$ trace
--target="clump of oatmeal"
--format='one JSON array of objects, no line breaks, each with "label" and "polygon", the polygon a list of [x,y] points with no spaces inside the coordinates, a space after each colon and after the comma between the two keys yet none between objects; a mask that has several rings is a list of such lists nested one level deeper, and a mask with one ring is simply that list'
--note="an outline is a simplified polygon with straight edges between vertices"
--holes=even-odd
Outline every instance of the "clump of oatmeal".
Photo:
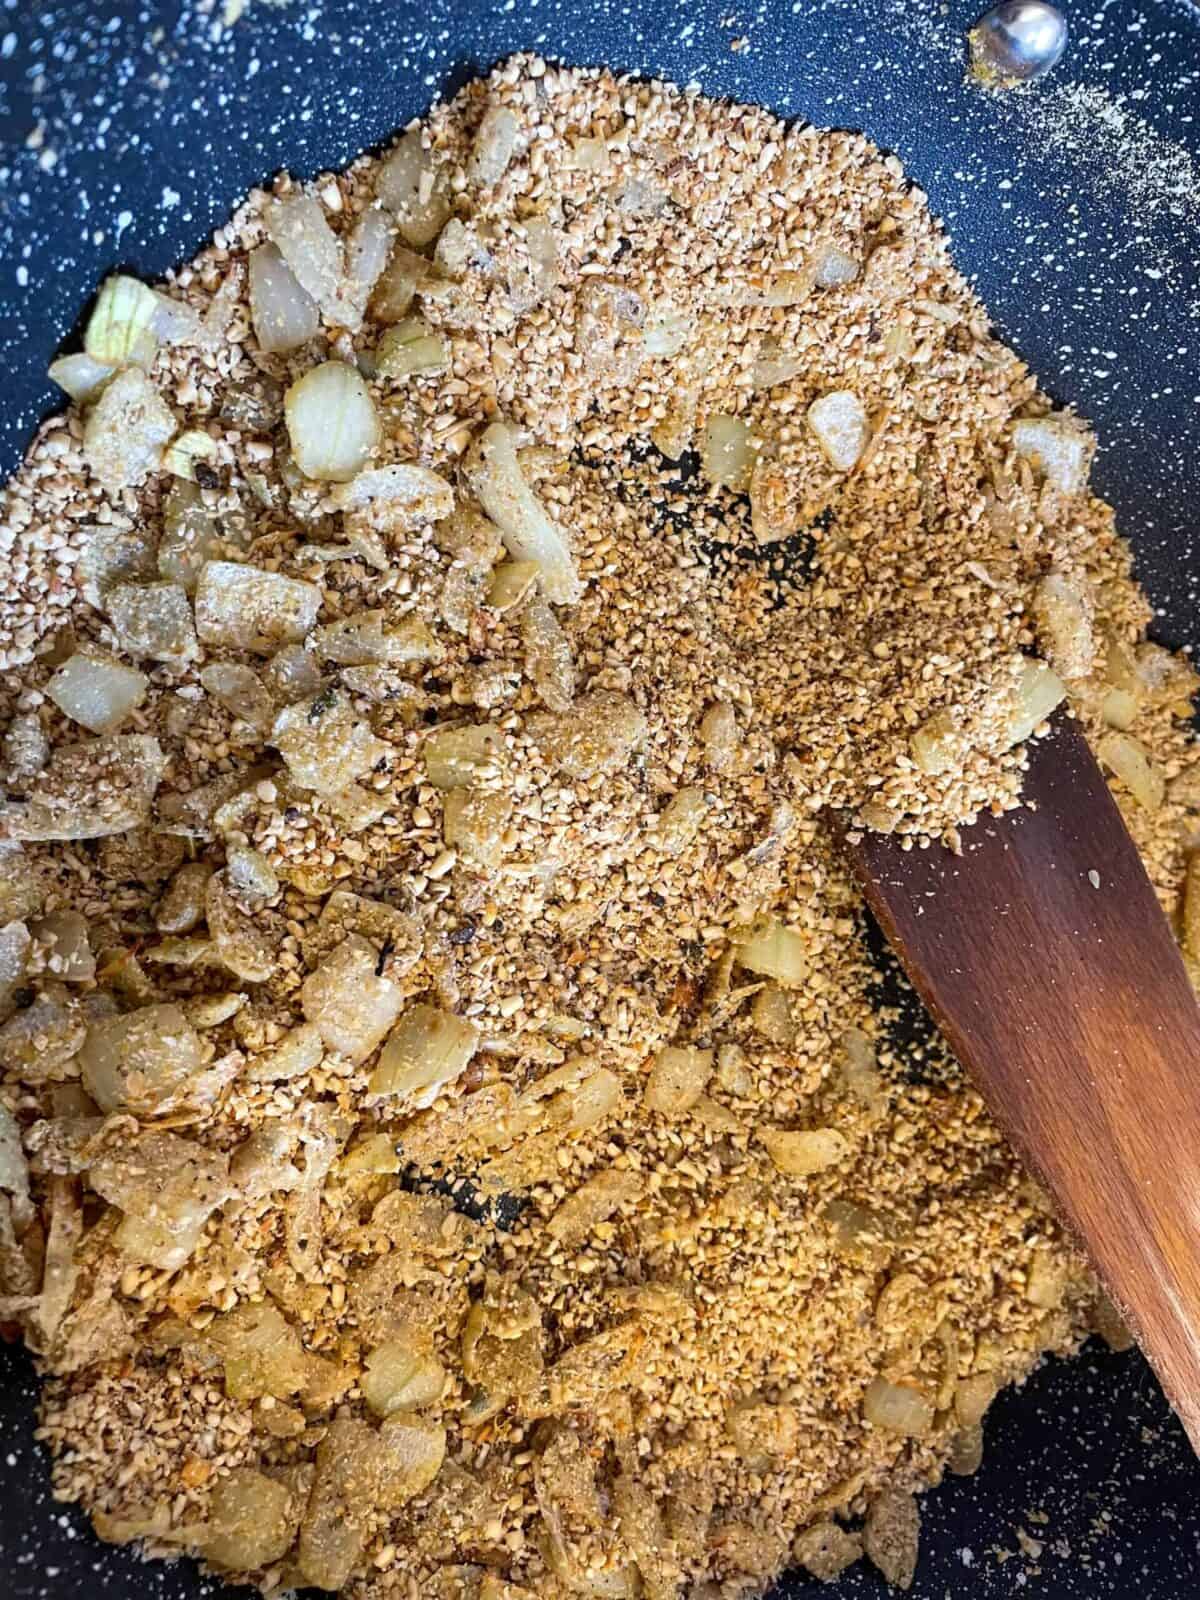
[{"label": "clump of oatmeal", "polygon": [[[1089,433],[1051,408],[955,271],[920,193],[862,137],[782,125],[763,111],[520,57],[465,90],[378,160],[250,198],[205,253],[158,291],[121,277],[104,286],[81,351],[54,364],[75,405],[45,426],[5,497],[3,882],[0,891],[0,1308],[40,1357],[57,1493],[85,1504],[99,1531],[261,1586],[516,1600],[524,1595],[758,1593],[790,1562],[830,1578],[864,1555],[903,1588],[917,1561],[916,1490],[977,1463],[994,1394],[1096,1328],[1119,1343],[1120,1323],[943,1047],[897,1039],[863,937],[863,911],[825,819],[831,809],[924,846],[1019,800],[1024,743],[1065,696],[1096,741],[1167,909],[1176,910],[1200,805],[1187,665],[1144,640],[1147,613],[1107,507],[1088,493]],[[1200,892],[1179,905],[1185,954],[1200,958]]]}]

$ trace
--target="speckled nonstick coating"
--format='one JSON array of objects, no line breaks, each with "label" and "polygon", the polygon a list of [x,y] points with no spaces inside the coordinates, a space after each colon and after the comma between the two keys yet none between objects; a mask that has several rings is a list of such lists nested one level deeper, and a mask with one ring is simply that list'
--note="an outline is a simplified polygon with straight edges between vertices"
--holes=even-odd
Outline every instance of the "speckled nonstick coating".
[{"label": "speckled nonstick coating", "polygon": [[[1051,392],[1096,421],[1102,445],[1093,477],[1137,551],[1139,575],[1159,610],[1157,634],[1170,644],[1198,644],[1200,470],[1200,13],[1185,0],[1068,5],[1074,38],[1062,67],[1032,94],[990,98],[963,84],[962,36],[975,11],[961,0],[759,0],[481,0],[252,6],[230,30],[191,6],[0,1],[0,471],[14,467],[39,418],[59,402],[43,374],[101,276],[118,263],[150,278],[191,255],[247,188],[284,165],[301,175],[342,164],[459,84],[516,48],[677,79],[815,122],[859,128],[898,153],[949,228],[957,262],[976,282],[1002,333],[1030,362]],[[993,1409],[982,1472],[926,1496],[924,1548],[914,1599],[1191,1600],[1200,1585],[1200,1470],[1141,1359],[1091,1350],[1077,1363],[1054,1363]],[[0,1348],[0,1593],[12,1600],[169,1600],[235,1593],[199,1579],[193,1562],[149,1566],[95,1541],[81,1516],[50,1501],[45,1459],[33,1440],[35,1384],[23,1354]],[[788,1577],[779,1595],[881,1595],[882,1582],[861,1567],[832,1588]]]}]

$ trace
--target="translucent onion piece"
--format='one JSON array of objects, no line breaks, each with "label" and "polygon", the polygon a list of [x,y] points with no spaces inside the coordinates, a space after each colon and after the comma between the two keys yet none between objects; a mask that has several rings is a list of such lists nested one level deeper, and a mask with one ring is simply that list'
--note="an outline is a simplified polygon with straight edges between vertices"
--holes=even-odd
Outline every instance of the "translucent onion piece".
[{"label": "translucent onion piece", "polygon": [[741,734],[733,706],[727,701],[716,701],[706,711],[701,721],[699,732],[704,751],[706,765],[712,770],[718,772],[728,770],[733,761],[741,738]]},{"label": "translucent onion piece", "polygon": [[479,724],[464,727],[436,729],[426,738],[421,747],[428,781],[442,791],[472,785],[497,775],[503,770],[505,750],[504,738],[500,729],[492,724]]},{"label": "translucent onion piece", "polygon": [[1013,431],[1014,447],[1048,482],[1065,495],[1081,494],[1086,488],[1095,442],[1088,430],[1075,418],[1065,413],[1053,413],[1045,417],[1016,421]]},{"label": "translucent onion piece", "polygon": [[83,458],[102,487],[112,495],[141,485],[160,465],[162,449],[177,431],[176,418],[140,368],[131,367],[121,370],[106,386],[84,423]]},{"label": "translucent onion piece", "polygon": [[444,340],[421,318],[406,318],[387,330],[380,341],[375,354],[375,367],[379,376],[396,381],[417,374],[443,372],[449,364],[449,350]]},{"label": "translucent onion piece", "polygon": [[162,468],[176,477],[193,482],[197,479],[197,463],[213,460],[217,453],[217,442],[203,429],[191,429],[181,433],[170,443],[162,457]]},{"label": "translucent onion piece", "polygon": [[520,127],[517,115],[506,105],[491,105],[485,112],[476,134],[467,167],[467,182],[475,187],[486,188],[498,183],[510,163],[516,148]]},{"label": "translucent onion piece", "polygon": [[[2,750],[8,782],[16,784],[17,780],[34,777],[44,769],[50,757],[51,747],[49,739],[36,711],[14,714],[4,736]],[[0,898],[0,914],[5,910],[4,901]]]},{"label": "translucent onion piece", "polygon": [[991,1373],[979,1373],[961,1379],[956,1386],[954,1401],[955,1414],[959,1422],[968,1427],[978,1425],[983,1419],[999,1391],[1000,1379]]},{"label": "translucent onion piece", "polygon": [[339,485],[330,492],[330,501],[337,509],[347,512],[363,512],[373,525],[389,529],[408,530],[449,516],[454,508],[454,492],[448,481],[437,473],[408,461],[360,472],[350,481]]},{"label": "translucent onion piece", "polygon": [[500,421],[489,426],[471,446],[465,464],[466,480],[488,516],[500,528],[506,548],[515,561],[536,561],[540,568],[543,593],[548,600],[557,604],[574,604],[583,590],[566,537],[552,520],[520,472],[512,429]]},{"label": "translucent onion piece", "polygon": [[231,1194],[227,1157],[167,1132],[146,1132],[93,1162],[87,1177],[93,1189],[125,1214],[113,1241],[120,1252],[135,1261],[169,1271],[177,1270],[192,1254],[209,1217]]},{"label": "translucent onion piece", "polygon": [[158,582],[143,585],[117,584],[106,595],[105,608],[122,648],[132,655],[180,666],[195,658],[199,653],[191,604],[182,586],[167,582]]},{"label": "translucent onion piece", "polygon": [[420,1004],[406,1013],[387,1040],[369,1083],[370,1092],[377,1095],[404,1096],[410,1101],[412,1109],[421,1109],[431,1104],[443,1086],[462,1075],[478,1047],[479,1030],[468,1020],[426,1004]]},{"label": "translucent onion piece", "polygon": [[822,288],[838,287],[855,281],[862,270],[859,261],[835,244],[826,240],[818,247],[813,264],[813,283]]},{"label": "translucent onion piece", "polygon": [[983,1459],[983,1433],[981,1427],[977,1424],[971,1427],[961,1429],[951,1437],[947,1465],[950,1471],[958,1476],[971,1476],[978,1471]]},{"label": "translucent onion piece", "polygon": [[288,706],[277,714],[270,739],[281,754],[297,784],[333,797],[388,757],[391,747],[374,736],[369,725],[354,709],[348,698],[331,689],[312,699]]},{"label": "translucent onion piece", "polygon": [[223,561],[207,561],[201,569],[195,599],[196,633],[204,643],[222,648],[270,654],[286,643],[300,643],[312,628],[323,599],[319,586],[246,564]]},{"label": "translucent onion piece", "polygon": [[399,322],[408,314],[415,294],[419,292],[431,274],[431,265],[427,258],[414,252],[398,242],[393,248],[388,262],[376,285],[370,304],[371,317],[377,322],[390,325]]},{"label": "translucent onion piece", "polygon": [[406,244],[418,250],[429,244],[440,232],[450,212],[450,204],[436,174],[431,153],[423,146],[420,130],[413,129],[402,136],[395,149],[379,170],[376,182],[376,194],[381,203],[396,215],[399,231]]},{"label": "translucent onion piece", "polygon": [[1200,679],[1195,670],[1185,658],[1147,640],[1138,646],[1134,664],[1136,685],[1150,705],[1170,705],[1180,716],[1191,716],[1190,701],[1200,687]]},{"label": "translucent onion piece", "polygon": [[708,801],[703,790],[696,787],[688,787],[680,790],[673,796],[659,816],[656,836],[657,842],[664,853],[671,856],[681,854],[697,836],[708,814]]},{"label": "translucent onion piece", "polygon": [[1140,698],[1134,693],[1125,689],[1112,688],[1105,693],[1100,704],[1100,714],[1105,726],[1122,731],[1126,731],[1134,724],[1141,706]]},{"label": "translucent onion piece", "polygon": [[547,1224],[549,1233],[563,1245],[572,1246],[581,1242],[597,1224],[604,1222],[624,1206],[634,1204],[644,1189],[644,1179],[634,1171],[609,1168],[598,1173],[586,1182],[562,1203]]},{"label": "translucent onion piece", "polygon": [[380,440],[380,425],[372,398],[359,372],[341,361],[327,361],[313,368],[289,387],[285,399],[286,423],[293,457],[301,472],[310,479],[345,483],[364,467]]},{"label": "translucent onion piece", "polygon": [[879,1496],[869,1508],[863,1531],[865,1553],[890,1585],[901,1590],[910,1589],[915,1575],[919,1551],[920,1516],[915,1497],[911,1494],[887,1492]]},{"label": "translucent onion piece", "polygon": [[148,366],[153,360],[158,342],[153,326],[159,301],[153,290],[132,277],[119,274],[108,278],[102,286],[85,331],[84,345],[86,354],[96,362],[115,367],[130,365]]},{"label": "translucent onion piece", "polygon": [[774,916],[759,918],[735,943],[736,960],[744,969],[774,980],[785,988],[799,987],[807,975],[808,965],[804,939],[799,932],[780,923]]},{"label": "translucent onion piece", "polygon": [[201,684],[207,694],[240,720],[246,723],[264,736],[270,731],[276,715],[274,704],[261,680],[254,671],[245,665],[233,662],[214,662],[202,669],[199,676]]},{"label": "translucent onion piece", "polygon": [[520,622],[525,654],[525,672],[547,707],[554,711],[567,711],[571,706],[575,689],[575,668],[570,643],[550,606],[538,595],[528,601],[521,614]]},{"label": "translucent onion piece", "polygon": [[330,227],[320,201],[310,194],[295,192],[268,203],[263,212],[263,222],[269,238],[276,245],[296,280],[331,322],[357,326],[355,319],[343,302],[339,293],[343,269],[342,246]]},{"label": "translucent onion piece", "polygon": [[1066,693],[1065,685],[1046,663],[1030,658],[1022,658],[1016,690],[1015,706],[1005,731],[1005,747],[1009,748],[1028,739],[1037,727],[1045,720],[1064,698]]},{"label": "translucent onion piece", "polygon": [[306,980],[301,987],[301,1003],[306,1020],[315,1024],[326,1046],[354,1062],[365,1060],[382,1041],[399,1016],[403,1003],[402,990],[388,979],[376,975],[381,956],[376,946],[361,936],[352,932]]},{"label": "translucent onion piece", "polygon": [[298,1334],[275,1305],[265,1300],[260,1303],[244,1303],[212,1323],[205,1336],[223,1358],[226,1391],[231,1399],[252,1400],[267,1394],[282,1400],[304,1389],[309,1374],[308,1362]]},{"label": "translucent onion piece", "polygon": [[756,994],[751,1011],[751,1019],[755,1030],[777,1046],[788,1047],[795,1043],[797,1030],[788,999],[784,991],[776,984],[768,983]]},{"label": "translucent onion piece", "polygon": [[14,1203],[14,1218],[22,1228],[30,1218],[28,1165],[23,1150],[20,1128],[10,1111],[0,1102],[0,1190],[6,1191]]},{"label": "translucent onion piece", "polygon": [[44,1350],[49,1348],[70,1306],[79,1272],[78,1249],[83,1233],[83,1214],[77,1198],[77,1185],[72,1179],[56,1178],[51,1182],[49,1194],[49,1221],[40,1297],[36,1317],[40,1346]]},{"label": "translucent onion piece", "polygon": [[690,1047],[665,1047],[658,1052],[648,1076],[644,1093],[644,1103],[648,1110],[672,1117],[684,1115],[699,1100],[712,1074],[714,1061],[713,1050]]},{"label": "translucent onion piece", "polygon": [[861,1029],[851,1028],[843,1034],[841,1042],[843,1054],[842,1075],[849,1093],[874,1115],[880,1115],[887,1109],[888,1099],[878,1067],[875,1048],[868,1036]]},{"label": "translucent onion piece", "polygon": [[768,334],[763,340],[753,369],[753,385],[755,389],[767,389],[772,388],[804,373],[809,365],[809,359],[801,355],[787,355],[781,350],[778,339]]},{"label": "translucent onion piece", "polygon": [[645,716],[631,699],[614,691],[598,690],[580,698],[568,713],[545,713],[530,719],[530,731],[548,762],[571,779],[587,780],[600,773],[617,771],[626,766],[634,754],[644,746],[650,732]]},{"label": "translucent onion piece", "polygon": [[216,515],[205,503],[200,490],[194,482],[186,479],[177,479],[168,493],[163,507],[163,531],[158,545],[157,568],[161,577],[184,588],[187,593],[194,593],[201,568],[207,560],[217,555],[223,542],[221,525]]},{"label": "translucent onion piece", "polygon": [[57,358],[49,367],[47,376],[77,402],[86,405],[95,400],[116,370],[115,366],[98,361],[82,351]]},{"label": "translucent onion piece", "polygon": [[538,581],[541,569],[537,563],[532,561],[508,561],[495,568],[487,595],[487,605],[502,613],[520,606],[530,595]]},{"label": "translucent onion piece", "polygon": [[1100,760],[1126,787],[1139,804],[1148,810],[1155,811],[1161,806],[1165,793],[1165,781],[1161,773],[1154,767],[1144,746],[1130,735],[1115,731],[1103,736],[1095,749]]},{"label": "translucent onion piece", "polygon": [[267,243],[256,248],[249,254],[249,285],[251,318],[259,346],[265,353],[287,353],[303,346],[316,336],[320,325],[318,305],[301,285],[274,243]]},{"label": "translucent onion piece", "polygon": [[1095,606],[1090,583],[1086,575],[1051,571],[1038,583],[1033,600],[1033,611],[1041,647],[1051,667],[1060,677],[1068,680],[1085,678],[1093,670],[1097,647],[1093,624]]},{"label": "translucent onion piece", "polygon": [[649,355],[659,357],[674,357],[686,346],[691,328],[688,318],[665,303],[652,307],[648,312],[643,329],[643,339],[646,351]]},{"label": "translucent onion piece", "polygon": [[711,482],[739,493],[748,489],[753,462],[749,425],[739,417],[714,413],[705,422],[700,444],[702,470]]},{"label": "translucent onion piece", "polygon": [[227,869],[211,875],[206,888],[206,921],[216,956],[227,969],[247,983],[267,982],[278,966],[275,944],[266,928],[240,908],[230,887]]},{"label": "translucent onion piece", "polygon": [[168,1109],[206,1062],[203,1043],[177,1004],[152,1004],[124,1015],[97,1019],[90,1027],[79,1054],[84,1086],[103,1112],[126,1110],[138,1115],[153,1115]]},{"label": "translucent onion piece", "polygon": [[864,1397],[864,1416],[870,1424],[907,1437],[924,1438],[931,1432],[934,1419],[934,1408],[931,1402],[917,1390],[907,1385],[892,1383],[880,1377],[873,1380]]},{"label": "translucent onion piece", "polygon": [[[401,1161],[397,1153],[395,1137],[384,1133],[375,1133],[365,1137],[340,1160],[338,1170],[341,1177],[371,1177],[396,1173],[401,1169]],[[373,1224],[377,1218],[373,1212]]]},{"label": "translucent onion piece", "polygon": [[388,265],[396,232],[395,219],[377,203],[368,206],[361,212],[348,239],[345,250],[345,274],[341,291],[342,305],[354,311],[354,321],[347,324],[355,329],[359,326],[372,293]]},{"label": "translucent onion piece", "polygon": [[257,850],[244,845],[231,843],[227,848],[226,871],[230,887],[241,900],[262,901],[273,900],[280,890],[279,879],[267,857]]},{"label": "translucent onion piece", "polygon": [[87,922],[83,915],[76,911],[64,909],[52,912],[32,924],[31,932],[40,943],[48,947],[46,957],[48,969],[55,977],[66,983],[90,983],[95,975],[96,964],[90,945]]},{"label": "translucent onion piece", "polygon": [[205,1560],[218,1567],[237,1573],[260,1570],[282,1560],[294,1542],[303,1506],[288,1485],[247,1466],[236,1467],[216,1484],[210,1501],[208,1523],[200,1548]]},{"label": "translucent onion piece", "polygon": [[378,1346],[368,1355],[365,1370],[359,1380],[359,1386],[368,1408],[378,1417],[385,1418],[397,1412],[416,1410],[435,1403],[441,1398],[446,1382],[446,1373],[440,1362],[413,1339],[400,1339]]},{"label": "translucent onion piece", "polygon": [[116,734],[55,749],[48,767],[31,783],[29,800],[23,804],[11,803],[4,815],[7,837],[16,841],[74,840],[123,833],[145,820],[167,762],[157,740],[149,736]]},{"label": "translucent onion piece", "polygon": [[255,1081],[284,1081],[307,1074],[315,1069],[324,1057],[325,1047],[320,1028],[315,1023],[309,1022],[292,1029],[269,1050],[252,1061],[247,1072],[248,1079]]},{"label": "translucent onion piece", "polygon": [[831,465],[839,471],[848,472],[857,464],[865,449],[870,436],[870,428],[865,410],[857,395],[847,390],[826,393],[810,406],[807,413],[809,425]]},{"label": "translucent onion piece", "polygon": [[508,794],[500,792],[476,792],[462,787],[447,791],[443,804],[443,838],[447,847],[455,849],[464,860],[483,872],[496,872],[502,865],[507,851],[506,836],[513,809],[513,801]]},{"label": "translucent onion piece", "polygon": [[793,1543],[792,1552],[795,1561],[813,1577],[823,1582],[833,1582],[862,1557],[863,1549],[860,1539],[831,1520],[816,1523],[799,1535]]},{"label": "translucent onion piece", "polygon": [[758,1136],[777,1170],[792,1176],[809,1176],[820,1172],[844,1159],[851,1148],[844,1137],[834,1129],[784,1130],[759,1128]]},{"label": "translucent onion piece", "polygon": [[196,311],[184,302],[173,299],[161,291],[153,291],[155,302],[153,318],[153,327],[160,340],[168,345],[199,344],[203,342],[203,325]]},{"label": "translucent onion piece", "polygon": [[113,733],[144,698],[149,681],[145,675],[99,650],[85,649],[68,658],[46,685],[45,692],[64,714],[96,734]]},{"label": "translucent onion piece", "polygon": [[786,1403],[776,1404],[759,1401],[743,1401],[731,1407],[727,1419],[728,1431],[743,1458],[761,1468],[768,1468],[773,1458],[786,1458],[795,1454],[800,1432],[799,1418],[794,1407]]},{"label": "translucent onion piece", "polygon": [[30,1005],[18,1011],[0,1026],[0,1067],[19,1073],[31,1082],[42,1081],[70,1061],[83,1041],[86,1028],[85,1016],[66,990],[58,983],[45,983]]},{"label": "translucent onion piece", "polygon": [[100,525],[90,529],[78,560],[76,575],[84,600],[97,609],[102,609],[105,595],[116,583],[151,580],[155,575],[155,555],[153,545],[145,532],[134,529],[126,530]]}]

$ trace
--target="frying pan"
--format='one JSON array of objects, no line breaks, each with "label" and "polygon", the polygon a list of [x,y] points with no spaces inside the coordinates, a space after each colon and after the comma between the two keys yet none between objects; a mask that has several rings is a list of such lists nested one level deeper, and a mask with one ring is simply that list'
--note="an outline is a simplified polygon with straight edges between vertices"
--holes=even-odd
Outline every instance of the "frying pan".
[{"label": "frying pan", "polygon": [[[119,265],[151,279],[192,254],[245,190],[283,166],[301,175],[339,166],[514,49],[675,79],[824,125],[859,128],[899,155],[949,229],[958,265],[975,281],[999,328],[1056,396],[1096,422],[1102,446],[1093,477],[1137,552],[1139,574],[1158,610],[1155,633],[1171,645],[1200,644],[1195,598],[1200,558],[1191,540],[1200,494],[1200,15],[1187,0],[1068,4],[1073,42],[1055,76],[1028,94],[989,97],[964,83],[962,37],[976,10],[965,0],[466,0],[253,4],[231,27],[193,6],[0,0],[0,364],[7,392],[0,422],[0,473],[15,466],[38,420],[61,400],[42,375],[101,276]],[[1052,1363],[989,1415],[984,1466],[975,1480],[953,1480],[924,1499],[924,1555],[912,1594],[920,1600],[967,1594],[985,1600],[1035,1593],[1043,1600],[1191,1600],[1200,1576],[1200,1469],[1141,1359],[1089,1349],[1078,1363]],[[0,1591],[16,1600],[214,1596],[234,1594],[200,1578],[193,1563],[146,1567],[128,1550],[99,1546],[79,1513],[52,1503],[45,1459],[33,1436],[35,1384],[22,1352],[0,1348]],[[882,1582],[861,1567],[831,1588],[788,1575],[778,1597],[881,1595]]]}]

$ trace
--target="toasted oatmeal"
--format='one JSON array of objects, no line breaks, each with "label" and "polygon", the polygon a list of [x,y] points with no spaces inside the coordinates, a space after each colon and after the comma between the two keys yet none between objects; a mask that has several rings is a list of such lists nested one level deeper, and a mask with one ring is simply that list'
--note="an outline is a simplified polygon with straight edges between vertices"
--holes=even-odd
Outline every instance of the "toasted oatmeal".
[{"label": "toasted oatmeal", "polygon": [[20,1325],[46,1376],[42,1419],[60,1497],[83,1503],[102,1537],[195,1556],[232,1581],[386,1596],[756,1594],[791,1562],[830,1579],[864,1554],[903,1587],[917,1561],[916,1491],[979,1463],[984,1415],[998,1390],[1120,1321],[941,1042],[898,1032],[828,815],[938,848],[980,812],[1019,804],[1024,743],[1065,696],[1097,745],[1190,964],[1200,961],[1190,667],[1144,640],[1149,614],[1107,507],[1086,489],[1092,441],[996,339],[917,190],[861,136],[802,127],[674,88],[516,57],[436,110],[384,157],[250,197],[208,250],[158,289],[110,279],[78,353],[54,367],[77,403],[45,425],[6,493],[0,626],[5,776],[0,951],[0,1315]]}]

